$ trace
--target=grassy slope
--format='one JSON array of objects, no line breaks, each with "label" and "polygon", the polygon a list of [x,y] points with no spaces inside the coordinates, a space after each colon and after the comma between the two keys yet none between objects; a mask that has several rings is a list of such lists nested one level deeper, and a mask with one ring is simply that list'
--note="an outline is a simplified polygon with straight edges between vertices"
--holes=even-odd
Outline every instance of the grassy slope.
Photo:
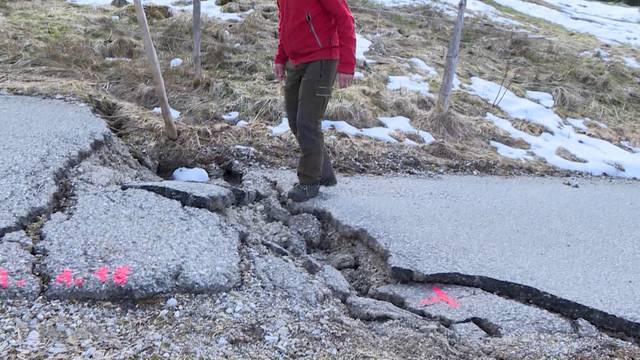
[{"label": "grassy slope", "polygon": [[[94,9],[69,5],[64,0],[0,2],[0,87],[30,93],[69,94],[89,102],[108,119],[113,129],[132,147],[139,158],[162,171],[181,165],[204,165],[243,156],[232,145],[239,144],[252,146],[259,150],[256,160],[273,165],[294,165],[296,152],[292,136],[270,137],[266,126],[278,123],[283,115],[280,84],[274,80],[270,72],[272,55],[276,46],[277,13],[272,1],[260,0],[255,3],[256,11],[240,23],[230,24],[207,19],[204,24],[203,47],[204,82],[194,86],[188,61],[190,57],[190,15],[182,14],[166,18],[162,9],[149,9],[153,34],[163,68],[171,105],[183,112],[179,127],[182,135],[176,144],[163,139],[160,120],[147,110],[157,105],[149,72],[142,54],[142,44],[131,8]],[[487,143],[491,138],[516,146],[520,144],[481,119],[486,111],[500,112],[480,100],[462,92],[453,93],[453,109],[460,114],[465,137],[449,136],[425,119],[434,101],[411,93],[388,92],[385,87],[387,75],[409,74],[405,58],[417,56],[441,71],[451,26],[447,19],[426,7],[397,10],[405,15],[367,10],[377,8],[366,1],[350,1],[354,8],[359,32],[373,39],[374,45],[368,56],[377,61],[376,65],[360,69],[367,79],[346,90],[335,91],[327,117],[349,121],[358,126],[376,126],[378,116],[405,115],[425,130],[432,131],[439,141],[429,146],[417,147],[394,146],[367,139],[351,139],[339,134],[327,141],[339,169],[346,172],[428,171],[437,169],[472,170],[501,174],[525,172],[531,173],[552,172],[544,163],[518,163],[499,157]],[[577,56],[582,51],[602,46],[589,36],[568,33],[557,26],[514,13],[517,20],[535,25],[538,33],[552,39],[534,39],[499,29],[486,20],[469,18],[466,24],[458,73],[463,81],[476,75],[499,83],[506,73],[511,90],[522,95],[525,89],[553,92],[562,115],[597,119],[609,125],[609,129],[590,129],[591,134],[616,142],[627,139],[640,146],[640,87],[636,73],[618,63],[605,63],[599,59]],[[227,126],[220,120],[223,113],[236,110],[252,124],[247,130]],[[185,59],[187,65],[170,70],[168,63],[174,56]],[[229,9],[245,10],[251,7],[242,1],[228,4]],[[129,57],[132,61],[107,62],[104,57]],[[606,49],[613,54],[634,52],[629,48]],[[542,130],[523,123],[521,128],[534,133]],[[431,81],[432,93],[438,90],[438,78]]]}]

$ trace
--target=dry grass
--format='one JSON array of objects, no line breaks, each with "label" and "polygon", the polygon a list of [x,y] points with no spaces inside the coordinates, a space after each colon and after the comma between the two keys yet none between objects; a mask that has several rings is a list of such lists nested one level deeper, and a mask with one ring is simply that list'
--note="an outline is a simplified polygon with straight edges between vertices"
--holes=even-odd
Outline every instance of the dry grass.
[{"label": "dry grass", "polygon": [[[128,144],[139,159],[162,172],[178,165],[205,165],[211,162],[223,162],[237,155],[232,146],[239,144],[255,147],[259,152],[251,160],[273,165],[295,165],[296,145],[292,136],[271,137],[267,127],[279,123],[284,114],[280,84],[271,76],[271,59],[276,47],[277,10],[271,1],[231,1],[224,6],[229,10],[246,10],[253,7],[255,11],[239,24],[206,20],[203,25],[203,54],[204,80],[194,85],[190,64],[191,38],[190,14],[171,15],[161,8],[149,8],[150,23],[172,106],[183,113],[178,126],[180,137],[176,143],[164,140],[160,118],[148,112],[158,101],[152,87],[151,76],[142,53],[143,46],[131,7],[99,9],[72,6],[61,0],[47,1],[35,0],[0,3],[0,88],[38,94],[67,94],[90,103],[105,116],[113,130]],[[402,115],[413,119],[416,127],[432,132],[438,141],[430,146],[409,147],[385,144],[365,138],[349,138],[339,134],[327,143],[339,169],[346,172],[428,171],[440,169],[475,170],[493,173],[551,172],[544,163],[523,163],[500,158],[488,144],[490,139],[523,148],[524,144],[507,136],[482,119],[488,110],[500,116],[499,110],[464,92],[454,92],[449,118],[430,117],[433,99],[411,93],[386,91],[386,80],[389,75],[404,75],[412,71],[401,58],[418,57],[442,70],[451,23],[427,7],[411,8],[410,13],[425,16],[430,20],[360,9],[371,5],[364,1],[353,1],[359,33],[374,34],[372,52],[367,56],[376,60],[376,65],[361,69],[367,79],[346,90],[336,90],[327,112],[327,118],[345,120],[359,127],[379,126],[377,117]],[[613,141],[628,140],[640,147],[640,87],[635,79],[639,74],[617,64],[603,64],[601,60],[576,56],[585,47],[596,47],[590,38],[570,37],[552,25],[536,23],[544,34],[555,36],[558,40],[533,39],[503,31],[486,22],[471,18],[466,25],[458,74],[463,81],[475,75],[498,82],[506,77],[511,90],[522,96],[525,90],[552,91],[560,114],[575,117],[589,117],[608,124],[608,129],[590,127],[589,133]],[[222,123],[222,114],[239,110],[241,118],[250,122],[249,128],[230,127]],[[169,69],[169,61],[176,56],[186,61],[184,66]],[[533,135],[542,131],[527,123],[519,127]],[[437,92],[439,79],[430,82],[433,93]],[[106,61],[107,57],[132,59],[128,61]],[[628,53],[630,49],[610,50]]]}]

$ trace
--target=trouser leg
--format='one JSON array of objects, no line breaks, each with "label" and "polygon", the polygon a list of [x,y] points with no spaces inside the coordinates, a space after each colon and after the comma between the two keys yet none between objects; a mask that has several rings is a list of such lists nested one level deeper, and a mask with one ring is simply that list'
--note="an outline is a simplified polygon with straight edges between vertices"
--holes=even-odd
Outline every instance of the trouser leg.
[{"label": "trouser leg", "polygon": [[[302,153],[300,159],[298,167],[298,177],[301,184],[318,184],[321,179],[332,175],[333,171],[330,159],[324,144],[324,139],[321,127],[321,122],[327,107],[336,74],[337,60],[322,60],[303,65],[287,73],[293,75],[293,79],[288,79],[285,94],[285,99],[290,126],[298,141]],[[294,99],[296,85],[298,90],[297,103]]]}]

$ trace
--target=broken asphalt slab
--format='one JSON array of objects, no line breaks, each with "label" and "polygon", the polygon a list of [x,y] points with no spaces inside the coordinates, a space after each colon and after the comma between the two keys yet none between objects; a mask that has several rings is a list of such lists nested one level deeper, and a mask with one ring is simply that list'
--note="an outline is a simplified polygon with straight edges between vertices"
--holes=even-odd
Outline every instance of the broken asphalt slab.
[{"label": "broken asphalt slab", "polygon": [[371,291],[370,296],[383,301],[388,301],[414,313],[430,318],[440,319],[451,324],[471,322],[483,329],[490,336],[512,336],[535,332],[553,334],[563,333],[570,334],[575,332],[571,322],[565,318],[533,306],[528,306],[513,300],[505,299],[496,295],[477,289],[453,285],[429,284],[390,284],[378,288]]},{"label": "broken asphalt slab", "polygon": [[43,228],[40,246],[46,255],[42,270],[49,283],[45,295],[54,298],[105,299],[131,298],[138,299],[172,292],[209,293],[226,291],[240,283],[239,233],[216,214],[203,209],[183,207],[181,203],[144,190],[134,189],[123,191],[116,187],[99,192],[78,194],[76,204],[63,213],[54,213]]},{"label": "broken asphalt slab", "polygon": [[[598,326],[636,337],[640,336],[640,309],[637,305],[640,297],[640,235],[637,225],[640,221],[640,186],[637,182],[602,179],[577,180],[579,188],[564,186],[562,178],[442,176],[438,178],[404,177],[344,177],[336,188],[323,188],[319,197],[297,207],[298,211],[312,212],[328,218],[343,230],[372,238],[388,256],[388,263],[395,278],[402,281],[438,282],[476,287],[525,302],[529,302],[574,319],[584,318]],[[293,172],[273,171],[267,174],[285,190],[296,181]]]},{"label": "broken asphalt slab", "polygon": [[51,209],[54,204],[54,197],[60,190],[56,182],[61,173],[71,165],[78,162],[95,147],[111,134],[103,121],[92,114],[88,108],[59,101],[25,97],[0,95],[0,180],[0,235],[20,229],[34,216]]},{"label": "broken asphalt slab", "polygon": [[17,232],[9,233],[0,238],[0,299],[4,299],[25,298],[31,300],[35,299],[39,295],[41,287],[40,280],[32,274],[32,268],[35,261],[35,257],[30,252],[31,241],[22,230]]},{"label": "broken asphalt slab", "polygon": [[185,206],[197,207],[211,211],[215,211],[224,209],[232,205],[235,201],[235,197],[232,191],[228,189],[214,184],[185,182],[177,181],[163,181],[161,182],[151,182],[127,184],[122,186],[122,190],[131,189],[140,189],[150,191],[165,197],[179,201]]}]

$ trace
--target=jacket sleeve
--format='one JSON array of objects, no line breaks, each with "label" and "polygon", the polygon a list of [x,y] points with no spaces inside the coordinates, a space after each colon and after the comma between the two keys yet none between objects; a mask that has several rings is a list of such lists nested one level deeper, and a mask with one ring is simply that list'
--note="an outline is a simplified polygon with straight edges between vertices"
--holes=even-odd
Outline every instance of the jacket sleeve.
[{"label": "jacket sleeve", "polygon": [[336,22],[339,39],[340,53],[340,58],[337,70],[341,73],[352,74],[355,72],[356,60],[355,56],[356,46],[355,25],[353,16],[347,4],[346,0],[320,0],[323,6],[334,18]]},{"label": "jacket sleeve", "polygon": [[278,0],[277,2],[279,10],[278,27],[278,46],[274,61],[277,64],[286,64],[288,60],[288,56],[284,50],[283,39],[283,35],[284,35],[282,27],[283,23],[283,14],[282,9],[280,6],[280,1]]}]

